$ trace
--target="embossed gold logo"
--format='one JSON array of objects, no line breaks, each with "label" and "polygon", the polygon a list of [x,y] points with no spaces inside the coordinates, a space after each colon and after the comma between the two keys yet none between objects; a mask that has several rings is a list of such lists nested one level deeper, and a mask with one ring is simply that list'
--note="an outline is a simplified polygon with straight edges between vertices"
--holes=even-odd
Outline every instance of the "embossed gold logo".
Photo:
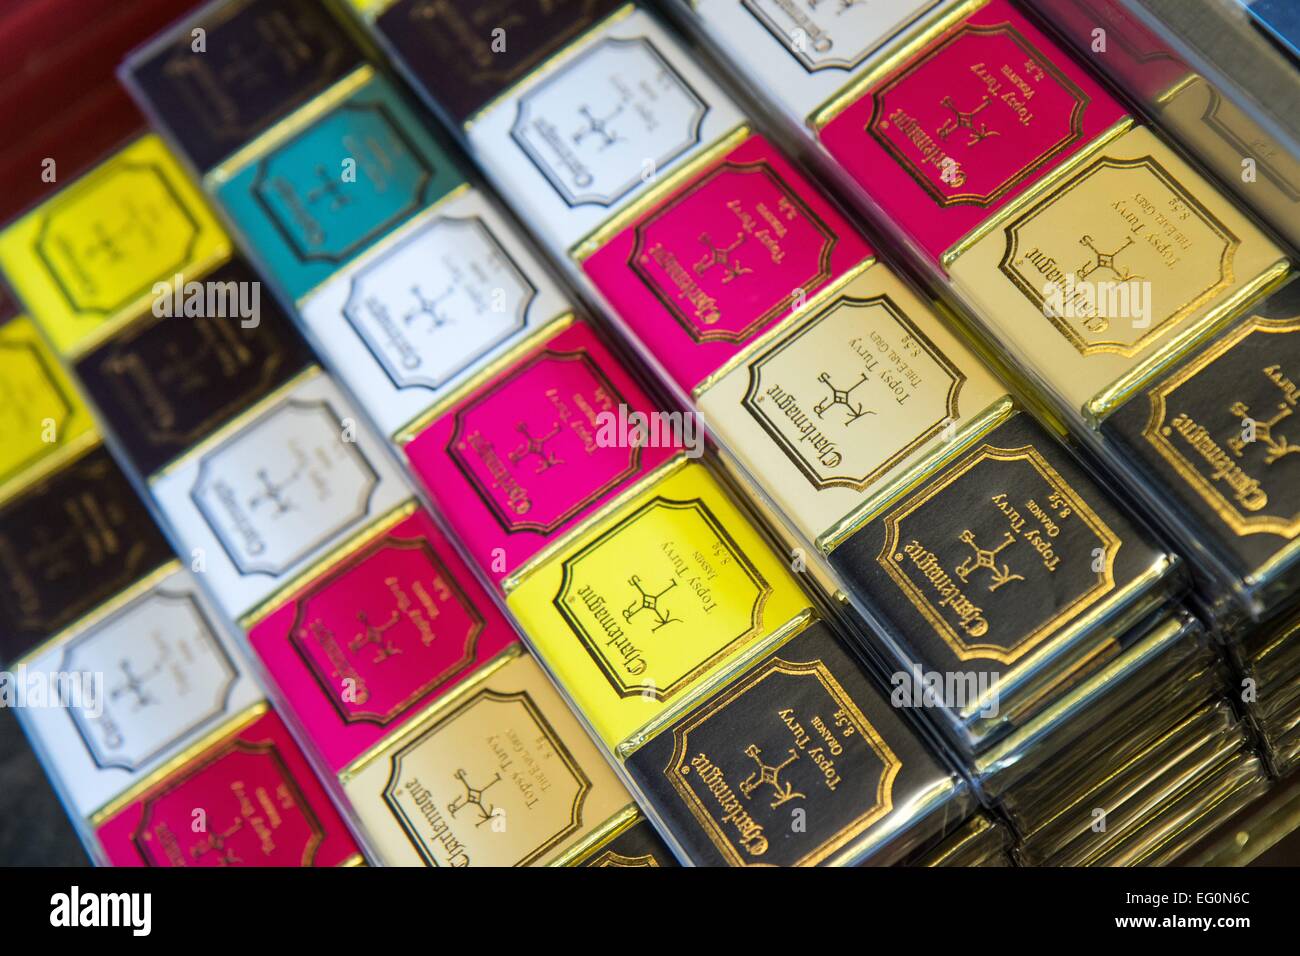
[{"label": "embossed gold logo", "polygon": [[828,372],[822,371],[816,380],[827,387],[830,395],[813,406],[814,413],[820,419],[834,406],[840,405],[845,408],[847,417],[844,424],[849,426],[864,416],[877,414],[874,410],[865,410],[861,402],[854,404],[851,399],[852,392],[868,381],[868,376],[864,371],[857,380],[846,388],[837,388]]},{"label": "embossed gold logo", "polygon": [[[816,865],[831,856],[893,810],[892,787],[903,764],[822,660],[792,662],[773,656],[673,729],[673,750],[665,771],[670,784],[710,842],[731,865]],[[796,802],[807,811],[808,839],[796,841],[779,840],[776,830],[790,827],[789,804]],[[737,739],[737,725],[751,729],[744,746]]]},{"label": "embossed gold logo", "polygon": [[987,95],[982,96],[978,104],[973,109],[965,111],[958,109],[952,97],[946,94],[940,101],[942,107],[951,112],[952,117],[940,125],[937,130],[938,138],[947,140],[951,134],[964,129],[966,136],[966,147],[972,147],[992,136],[1000,135],[999,131],[991,128],[983,121],[978,121],[974,118],[989,106],[990,100]]},{"label": "embossed gold logo", "polygon": [[[1263,363],[1278,355],[1294,354],[1284,336],[1300,334],[1300,321],[1272,321],[1253,316],[1149,392],[1151,411],[1142,433],[1145,439],[1220,519],[1237,535],[1266,533],[1294,539],[1300,532],[1300,510],[1296,506],[1296,462],[1290,455],[1300,450],[1282,425],[1291,420],[1300,395],[1294,371],[1289,374],[1279,362]],[[1252,410],[1271,410],[1268,418],[1252,418]],[[1202,411],[1206,398],[1217,405],[1212,412]],[[1237,392],[1230,402],[1218,397],[1231,390]]]},{"label": "embossed gold logo", "polygon": [[[1006,249],[998,268],[1083,356],[1104,353],[1134,356],[1171,331],[1180,321],[1199,310],[1233,282],[1233,258],[1241,241],[1150,155],[1126,160],[1101,155],[1029,208],[1005,227]],[[1139,309],[1133,299],[1135,283],[1148,284],[1150,302]],[[1077,223],[1089,224],[1082,232]]]},{"label": "embossed gold logo", "polygon": [[752,274],[753,269],[743,265],[738,257],[731,255],[745,242],[746,236],[740,231],[729,245],[717,246],[706,231],[699,234],[699,241],[707,251],[694,265],[694,272],[701,276],[716,267],[721,267],[722,276],[721,283],[726,286],[741,276]]},{"label": "embossed gold logo", "polygon": [[755,744],[750,743],[744,750],[745,755],[753,760],[756,765],[756,770],[738,785],[743,797],[752,798],[755,790],[763,786],[771,787],[769,809],[776,809],[793,800],[803,800],[807,794],[795,791],[791,782],[781,782],[781,773],[785,768],[799,759],[799,753],[793,748],[788,748],[786,752],[788,756],[783,761],[773,764],[764,763],[761,749]]},{"label": "embossed gold logo", "polygon": [[1264,450],[1263,459],[1264,466],[1271,465],[1286,455],[1300,451],[1300,445],[1292,444],[1285,434],[1274,434],[1274,429],[1285,419],[1289,418],[1294,412],[1294,407],[1284,402],[1278,403],[1276,412],[1272,418],[1264,421],[1253,420],[1250,415],[1250,406],[1244,402],[1236,401],[1229,406],[1230,413],[1249,424],[1242,429],[1249,437],[1240,435],[1229,439],[1227,445],[1236,457],[1242,458],[1249,443],[1261,442]]},{"label": "embossed gold logo", "polygon": [[1114,564],[1121,542],[1115,533],[1033,445],[1007,449],[984,444],[884,515],[885,539],[876,561],[958,660],[987,659],[1011,665],[1115,588]]},{"label": "embossed gold logo", "polygon": [[401,648],[396,645],[392,639],[385,637],[386,632],[399,622],[399,612],[394,610],[384,623],[377,625],[371,623],[366,611],[359,611],[356,616],[358,623],[362,629],[355,635],[349,645],[351,651],[356,654],[369,646],[374,646],[373,664],[377,665],[393,657],[401,654]]},{"label": "embossed gold logo", "polygon": [[634,574],[629,579],[629,583],[638,593],[638,597],[621,613],[625,621],[631,623],[634,617],[644,611],[649,611],[654,620],[651,629],[652,634],[668,624],[681,623],[681,618],[672,617],[670,611],[660,607],[659,602],[667,593],[677,587],[677,579],[671,580],[663,589],[656,593],[650,593],[645,590],[639,577]]},{"label": "embossed gold logo", "polygon": [[1012,572],[1008,564],[997,564],[997,556],[1002,550],[1015,543],[1016,537],[1010,532],[1004,532],[1002,541],[992,550],[979,547],[971,530],[966,528],[958,537],[961,541],[971,547],[973,554],[953,569],[963,583],[968,583],[971,575],[978,570],[989,570],[989,579],[988,590],[992,592],[1012,581],[1024,581],[1024,576]]},{"label": "embossed gold logo", "polygon": [[[736,646],[762,632],[764,608],[772,588],[701,499],[681,501],[654,497],[562,562],[563,576],[553,603],[619,697],[643,696],[665,701]],[[707,646],[716,650],[702,661],[700,631],[708,632]],[[639,568],[629,576],[625,569],[631,561]]]}]

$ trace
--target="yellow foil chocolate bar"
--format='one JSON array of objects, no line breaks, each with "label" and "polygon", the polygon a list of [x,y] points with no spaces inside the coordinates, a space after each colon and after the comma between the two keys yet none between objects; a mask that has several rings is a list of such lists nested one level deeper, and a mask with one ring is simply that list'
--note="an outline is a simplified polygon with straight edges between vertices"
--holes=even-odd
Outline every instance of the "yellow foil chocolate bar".
[{"label": "yellow foil chocolate bar", "polygon": [[802,619],[810,601],[791,573],[703,464],[681,461],[664,476],[592,522],[527,572],[507,596],[509,605],[537,650],[601,740],[612,750],[629,750],[645,737],[646,726],[690,699],[728,669]]},{"label": "yellow foil chocolate bar", "polygon": [[200,274],[231,255],[231,242],[183,169],[157,136],[149,134],[131,143],[0,233],[0,266],[60,354],[78,355],[148,308],[164,287],[169,296],[176,277]]}]

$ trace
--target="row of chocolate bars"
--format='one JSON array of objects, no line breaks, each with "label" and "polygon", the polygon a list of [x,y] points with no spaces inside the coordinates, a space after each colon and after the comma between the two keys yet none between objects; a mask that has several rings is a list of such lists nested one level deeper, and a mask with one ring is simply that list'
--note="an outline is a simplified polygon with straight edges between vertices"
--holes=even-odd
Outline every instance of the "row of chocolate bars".
[{"label": "row of chocolate bars", "polygon": [[[0,330],[4,441],[0,449],[0,652],[24,727],[96,861],[116,865],[384,865],[1149,864],[1173,861],[1300,762],[1300,645],[1287,614],[1296,579],[1300,458],[1286,428],[1300,396],[1300,293],[1282,247],[1010,1],[620,3],[218,0],[134,53],[119,74],[156,126],[0,231],[0,267],[22,307]],[[876,252],[857,220],[893,239],[910,272]],[[808,176],[812,167],[858,207],[850,216]],[[920,292],[914,274],[949,288],[949,306]],[[1140,498],[1145,517],[1121,504],[1106,482]]]}]

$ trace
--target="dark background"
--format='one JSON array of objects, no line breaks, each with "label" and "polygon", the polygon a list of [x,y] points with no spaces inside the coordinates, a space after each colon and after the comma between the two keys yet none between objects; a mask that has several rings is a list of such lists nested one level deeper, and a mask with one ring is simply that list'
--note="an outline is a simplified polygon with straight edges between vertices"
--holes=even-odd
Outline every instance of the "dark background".
[{"label": "dark background", "polygon": [[89,862],[76,833],[12,712],[0,707],[0,866],[35,865],[64,866],[87,866]]}]

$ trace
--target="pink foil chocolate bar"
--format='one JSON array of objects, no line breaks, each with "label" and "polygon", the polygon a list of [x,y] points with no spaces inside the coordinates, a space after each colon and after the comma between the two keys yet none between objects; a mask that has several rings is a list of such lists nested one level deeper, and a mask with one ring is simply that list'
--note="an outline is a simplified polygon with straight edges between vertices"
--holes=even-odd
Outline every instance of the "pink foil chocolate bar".
[{"label": "pink foil chocolate bar", "polygon": [[651,401],[587,324],[576,321],[460,401],[411,440],[404,448],[413,469],[476,559],[497,581],[507,576],[541,548],[668,458],[677,448],[630,442],[628,430],[618,426],[635,413],[651,413]]},{"label": "pink foil chocolate bar", "polygon": [[833,117],[819,132],[822,143],[883,211],[935,260],[1017,195],[1124,117],[1125,109],[1063,51],[1003,0],[992,1],[955,25]]},{"label": "pink foil chocolate bar", "polygon": [[427,514],[420,510],[317,576],[249,629],[249,640],[279,688],[285,702],[331,771],[337,772],[515,640],[514,630]]},{"label": "pink foil chocolate bar", "polygon": [[96,831],[107,861],[116,866],[332,866],[349,861],[359,852],[344,824],[280,718],[268,711],[235,733],[214,744],[110,816]]},{"label": "pink foil chocolate bar", "polygon": [[826,198],[793,167],[768,140],[755,134],[687,181],[590,255],[583,263],[584,270],[619,315],[681,387],[688,393],[758,336],[785,317],[806,298],[873,253],[863,238]]}]

